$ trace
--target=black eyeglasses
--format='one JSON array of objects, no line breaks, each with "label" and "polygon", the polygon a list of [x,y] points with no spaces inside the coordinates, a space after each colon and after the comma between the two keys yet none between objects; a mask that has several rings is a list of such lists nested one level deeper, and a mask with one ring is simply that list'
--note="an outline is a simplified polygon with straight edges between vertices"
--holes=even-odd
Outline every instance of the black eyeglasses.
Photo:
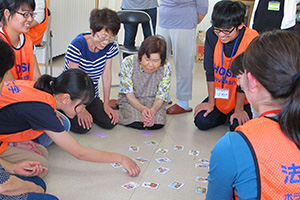
[{"label": "black eyeglasses", "polygon": [[17,14],[24,15],[22,16],[26,19],[30,17],[34,18],[36,15],[36,13],[27,12],[23,13],[16,11]]},{"label": "black eyeglasses", "polygon": [[234,27],[230,30],[224,30],[214,27],[213,28],[214,32],[217,34],[221,33],[221,31],[224,35],[228,35],[232,33],[236,27]]}]

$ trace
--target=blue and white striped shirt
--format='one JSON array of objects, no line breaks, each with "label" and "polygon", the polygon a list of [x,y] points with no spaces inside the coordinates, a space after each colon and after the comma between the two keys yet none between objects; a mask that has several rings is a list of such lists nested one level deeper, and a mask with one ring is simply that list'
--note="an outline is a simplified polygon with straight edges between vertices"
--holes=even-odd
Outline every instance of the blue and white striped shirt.
[{"label": "blue and white striped shirt", "polygon": [[91,33],[81,33],[69,44],[65,58],[65,63],[63,71],[68,70],[69,66],[69,61],[79,64],[79,68],[87,73],[94,83],[96,96],[94,97],[99,97],[99,92],[98,88],[100,76],[102,75],[105,66],[106,60],[112,58],[119,53],[116,41],[107,45],[105,48],[97,52],[92,52],[89,50],[87,42],[84,36]]}]

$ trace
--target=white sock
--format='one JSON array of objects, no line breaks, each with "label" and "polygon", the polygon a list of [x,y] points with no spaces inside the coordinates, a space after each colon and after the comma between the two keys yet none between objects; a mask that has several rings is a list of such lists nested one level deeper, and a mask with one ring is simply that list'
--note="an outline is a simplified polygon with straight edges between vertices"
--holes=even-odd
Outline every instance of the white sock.
[{"label": "white sock", "polygon": [[177,103],[177,105],[181,107],[186,110],[189,108],[189,102],[187,101],[180,101],[180,99]]}]

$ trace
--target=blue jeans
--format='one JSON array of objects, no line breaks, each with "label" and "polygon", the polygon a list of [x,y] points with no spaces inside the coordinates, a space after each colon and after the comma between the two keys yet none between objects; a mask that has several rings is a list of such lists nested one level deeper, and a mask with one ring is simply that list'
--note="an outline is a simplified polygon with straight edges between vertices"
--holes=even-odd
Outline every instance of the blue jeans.
[{"label": "blue jeans", "polygon": [[[124,23],[125,35],[124,42],[124,46],[129,49],[134,49],[135,47],[135,40],[137,32],[138,26],[139,25],[125,24]],[[149,14],[150,18],[151,16],[153,31],[155,36],[156,25],[157,19],[157,8],[154,8],[150,9],[142,10]],[[148,22],[142,24],[144,39],[145,39],[149,36],[151,36],[151,32],[150,27]],[[122,53],[124,58],[130,54],[128,54]],[[125,10],[127,9],[122,9]]]},{"label": "blue jeans", "polygon": [[[44,193],[28,193],[28,195],[27,200],[58,200],[58,198],[52,195]],[[36,176],[34,177],[26,177],[18,175],[15,175],[19,178],[23,180],[35,183],[35,184],[41,186],[46,192],[46,185],[42,178]]]},{"label": "blue jeans", "polygon": [[[43,133],[38,137],[33,140],[35,142],[44,146],[45,147],[46,147],[53,143],[53,141],[45,132]],[[69,120],[65,115],[58,111],[56,111],[60,116],[60,118],[63,123],[64,128],[68,133],[70,130],[71,124]]]}]

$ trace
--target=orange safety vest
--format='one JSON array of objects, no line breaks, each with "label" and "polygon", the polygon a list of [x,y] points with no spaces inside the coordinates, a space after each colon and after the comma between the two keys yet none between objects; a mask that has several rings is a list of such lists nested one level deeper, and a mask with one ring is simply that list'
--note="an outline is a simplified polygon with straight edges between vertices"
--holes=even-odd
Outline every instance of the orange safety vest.
[{"label": "orange safety vest", "polygon": [[271,199],[280,199],[285,200],[298,199],[300,194],[300,152],[295,143],[286,136],[281,130],[278,122],[272,119],[265,117],[261,117],[259,118],[253,119],[241,126],[237,127],[236,131],[244,138],[250,149],[255,163],[258,189],[258,199],[268,200]]},{"label": "orange safety vest", "polygon": [[8,37],[5,33],[0,33],[0,37],[10,45],[14,51],[16,60],[15,61],[15,65],[14,67],[10,69],[10,71],[16,80],[33,80],[34,64],[35,62],[33,48],[33,44],[29,36],[25,35],[23,47],[22,45],[20,49],[17,49],[12,46]]},{"label": "orange safety vest", "polygon": [[[220,39],[218,38],[217,44],[216,44],[214,52],[214,70],[215,84],[215,88],[222,88],[222,80],[226,73],[226,77],[223,88],[229,90],[229,99],[215,99],[216,102],[216,106],[222,113],[227,114],[230,112],[235,108],[236,104],[236,98],[237,80],[236,76],[233,75],[230,68],[231,65],[230,60],[230,56],[229,58],[225,56],[225,52],[223,55],[223,67],[222,64],[222,43]],[[247,27],[246,28],[243,37],[234,56],[232,57],[231,61],[232,61],[240,54],[245,51],[252,40],[259,35],[256,31]],[[249,103],[248,102],[246,98],[245,99],[244,105]]]},{"label": "orange safety vest", "polygon": [[46,0],[45,1],[45,16],[44,21],[31,28],[30,29],[26,34],[30,36],[32,41],[34,45],[39,45],[42,41],[43,37],[48,25],[48,11],[47,4]]},{"label": "orange safety vest", "polygon": [[[4,83],[0,97],[0,110],[4,107],[15,103],[29,101],[36,101],[43,102],[49,104],[56,111],[56,105],[54,97],[50,94],[40,90],[33,88],[35,81],[14,80],[12,81],[8,81],[4,82]],[[2,143],[0,147],[0,153],[2,153],[6,148],[9,142],[18,142],[31,140],[37,137],[42,134],[45,130],[34,130],[30,129],[21,132],[9,134],[0,134],[0,140]]]}]

